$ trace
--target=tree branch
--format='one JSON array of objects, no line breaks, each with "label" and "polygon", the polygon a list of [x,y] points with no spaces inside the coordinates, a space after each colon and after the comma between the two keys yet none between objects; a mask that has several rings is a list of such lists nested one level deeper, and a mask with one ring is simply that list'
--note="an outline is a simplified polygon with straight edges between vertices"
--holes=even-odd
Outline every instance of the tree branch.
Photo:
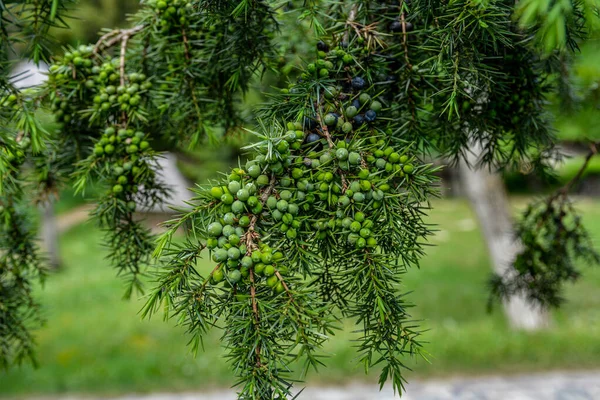
[{"label": "tree branch", "polygon": [[129,29],[119,29],[111,31],[102,36],[98,41],[94,47],[93,53],[97,55],[100,51],[109,48],[122,41],[124,37],[128,38],[135,35],[144,29],[146,25],[139,25]]},{"label": "tree branch", "polygon": [[569,181],[561,188],[556,191],[555,194],[550,197],[548,201],[549,203],[558,197],[567,195],[575,184],[580,180],[588,165],[591,160],[598,152],[598,147],[600,144],[600,142],[591,142],[590,145],[590,149],[587,154],[585,158],[584,162],[574,177]]}]

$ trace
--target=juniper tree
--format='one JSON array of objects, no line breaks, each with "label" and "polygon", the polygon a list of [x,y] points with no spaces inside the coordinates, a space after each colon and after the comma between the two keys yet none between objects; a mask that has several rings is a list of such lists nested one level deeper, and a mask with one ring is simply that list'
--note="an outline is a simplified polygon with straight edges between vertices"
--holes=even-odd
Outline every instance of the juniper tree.
[{"label": "juniper tree", "polygon": [[[515,22],[515,4],[507,1],[307,1],[300,2],[180,0],[148,0],[132,18],[131,28],[105,32],[97,43],[66,49],[63,55],[54,57],[47,85],[34,91],[6,94],[2,102],[11,113],[23,113],[27,100],[48,106],[61,128],[41,136],[38,128],[25,128],[14,115],[6,115],[6,144],[29,139],[30,147],[5,146],[2,161],[4,177],[16,174],[37,179],[33,190],[53,190],[59,185],[72,185],[82,193],[91,181],[103,187],[92,215],[104,232],[110,261],[128,281],[127,295],[141,286],[140,276],[154,260],[153,285],[142,314],[148,316],[161,309],[188,329],[194,351],[200,347],[203,335],[211,328],[223,330],[222,341],[236,377],[240,399],[281,399],[291,397],[293,367],[300,365],[304,374],[324,364],[322,346],[346,318],[356,322],[355,348],[365,370],[380,366],[380,385],[389,380],[401,392],[405,357],[420,354],[419,332],[402,292],[402,273],[419,263],[431,228],[424,219],[436,194],[436,168],[424,161],[434,155],[459,160],[473,141],[485,149],[481,168],[512,168],[526,164],[543,174],[557,153],[545,102],[546,96],[569,85],[563,77],[577,44],[585,38],[593,3],[546,4],[535,0],[519,3]],[[582,253],[597,260],[586,233],[565,196],[569,187],[527,210],[519,231],[525,249],[515,263],[515,274],[494,279],[494,294],[520,291],[543,303],[555,304],[563,281],[573,278],[573,260]],[[157,179],[159,152],[225,140],[238,132],[251,136],[246,161],[210,184],[193,189],[195,196],[157,239],[135,216],[136,210],[165,200],[169,188]],[[2,277],[37,260],[36,249],[5,224],[3,235]],[[273,74],[280,85],[267,93],[267,101],[250,114],[244,112],[244,96],[256,81]],[[4,360],[9,361],[19,329],[3,322]],[[310,28],[310,52],[296,52],[291,32]],[[286,83],[279,75],[286,60],[296,60],[297,70]],[[3,205],[12,197],[8,184],[21,194],[25,183],[15,180],[3,185]],[[197,261],[207,256],[215,265],[207,275],[197,269]],[[4,321],[29,308],[4,308]],[[5,220],[16,218],[16,209],[4,206]],[[1,291],[2,301],[15,291]]]}]

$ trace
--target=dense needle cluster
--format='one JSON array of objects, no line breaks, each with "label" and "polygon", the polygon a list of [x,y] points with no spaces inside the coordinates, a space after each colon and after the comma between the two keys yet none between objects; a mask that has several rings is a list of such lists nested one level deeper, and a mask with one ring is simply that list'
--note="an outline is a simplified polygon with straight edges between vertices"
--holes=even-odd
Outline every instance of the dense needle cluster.
[{"label": "dense needle cluster", "polygon": [[[33,90],[18,90],[7,80],[10,44],[25,38],[34,61],[44,57],[48,28],[62,23],[61,14],[68,0],[3,2],[0,15],[8,28],[0,32],[0,214],[0,365],[32,355],[31,325],[37,321],[30,283],[43,272],[27,210],[29,197],[39,203],[66,184],[82,192],[90,182],[100,187],[93,215],[103,229],[111,263],[129,278],[129,290],[140,285],[139,276],[149,262],[155,239],[133,213],[165,199],[168,187],[157,180],[159,150],[180,150],[241,132],[252,123],[239,105],[253,82],[273,84],[267,104],[258,111],[256,141],[248,147],[248,159],[219,181],[196,191],[197,197],[181,216],[170,222],[154,253],[162,264],[144,312],[149,315],[162,305],[190,331],[196,349],[209,327],[222,326],[227,356],[236,373],[240,399],[289,399],[297,361],[304,360],[303,371],[322,364],[320,349],[343,317],[358,323],[355,346],[366,371],[379,364],[381,385],[390,379],[396,389],[402,389],[403,356],[419,353],[418,333],[401,292],[401,273],[418,262],[430,227],[423,220],[430,198],[436,194],[434,168],[422,161],[426,154],[460,158],[474,143],[483,148],[485,166],[532,165],[542,170],[554,144],[544,106],[555,76],[568,83],[568,56],[559,49],[583,37],[584,15],[580,2],[567,11],[557,2],[551,13],[522,13],[518,27],[512,18],[514,3],[461,0],[449,2],[409,1],[286,2],[239,0],[144,0],[129,29],[106,31],[96,44],[65,49],[63,57],[53,57],[47,86]],[[525,248],[515,264],[517,274],[495,280],[496,295],[518,290],[553,305],[563,282],[577,277],[572,264],[579,250],[595,261],[585,230],[562,196],[530,208],[518,228]],[[48,106],[60,128],[47,133],[34,115],[39,106]],[[531,43],[541,37],[552,39],[542,58]],[[195,270],[199,257],[208,257],[214,265],[210,273]],[[305,35],[311,30],[319,39],[313,52]],[[296,73],[289,69],[300,59],[308,59]],[[185,232],[185,240],[170,240],[180,228]],[[544,31],[566,25],[565,35]],[[534,6],[531,0],[520,3],[521,12]],[[539,20],[524,28],[523,18]]]},{"label": "dense needle cluster", "polygon": [[[333,333],[332,323],[341,316],[355,318],[361,329],[357,337],[359,356],[367,369],[376,364],[383,364],[382,383],[389,377],[398,391],[402,388],[402,354],[419,352],[418,336],[398,292],[401,273],[419,258],[419,241],[430,231],[422,220],[429,196],[435,194],[433,168],[417,159],[410,145],[390,136],[396,122],[386,117],[386,109],[374,85],[361,75],[354,57],[339,49],[325,52],[326,45],[319,43],[316,62],[308,64],[299,82],[283,92],[293,104],[305,98],[309,101],[294,120],[281,124],[275,119],[263,123],[258,142],[250,146],[253,155],[244,165],[234,169],[223,181],[198,191],[193,209],[168,224],[171,228],[162,238],[159,247],[168,266],[160,273],[159,285],[151,296],[146,311],[151,312],[168,297],[175,313],[180,315],[198,342],[206,330],[220,319],[224,320],[224,339],[231,362],[240,379],[240,398],[282,399],[290,396],[292,362],[304,358],[306,368],[320,364],[319,352],[323,342]],[[206,275],[195,270],[194,265],[205,247],[215,267]],[[188,226],[186,244],[171,243],[171,236],[180,226]],[[276,333],[266,334],[276,327],[285,327]],[[277,315],[278,323],[270,322]]]}]

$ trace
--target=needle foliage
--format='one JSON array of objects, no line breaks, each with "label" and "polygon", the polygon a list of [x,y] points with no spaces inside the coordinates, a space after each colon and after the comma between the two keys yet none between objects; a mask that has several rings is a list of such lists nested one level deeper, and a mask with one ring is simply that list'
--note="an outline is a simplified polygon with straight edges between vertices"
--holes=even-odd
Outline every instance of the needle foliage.
[{"label": "needle foliage", "polygon": [[[31,354],[29,330],[10,321],[31,315],[35,308],[17,296],[29,299],[30,275],[41,267],[31,232],[9,222],[25,217],[10,205],[30,190],[47,192],[68,184],[83,192],[90,182],[102,186],[92,216],[104,231],[109,260],[128,281],[127,295],[141,288],[140,276],[152,262],[155,280],[143,312],[146,317],[160,310],[187,328],[195,351],[208,329],[220,329],[240,399],[284,399],[292,397],[291,367],[300,365],[305,373],[326,364],[322,346],[340,327],[341,317],[357,322],[354,345],[365,371],[380,366],[380,385],[390,381],[396,390],[403,391],[404,357],[422,354],[418,324],[412,320],[402,292],[402,272],[419,263],[430,228],[423,220],[437,191],[432,156],[457,161],[475,144],[484,149],[478,168],[526,168],[544,173],[557,153],[545,102],[548,94],[564,92],[571,53],[587,37],[595,3],[571,2],[547,13],[530,2],[467,0],[357,1],[147,0],[131,19],[131,28],[104,32],[97,43],[67,49],[54,57],[45,86],[20,92],[5,84],[2,101],[2,203],[6,222],[2,237],[2,286],[0,293],[0,334],[5,365],[24,349]],[[512,275],[494,279],[494,295],[523,292],[543,304],[555,305],[562,282],[575,278],[571,261],[583,251],[590,260],[597,260],[584,229],[565,199],[570,186],[548,200],[547,207],[531,206],[517,230],[524,245]],[[168,185],[158,179],[160,151],[182,149],[224,140],[236,132],[251,135],[247,162],[223,174],[220,180],[195,188],[193,198],[158,238],[140,223],[134,212],[163,202],[169,195]],[[267,94],[267,101],[250,115],[243,112],[246,92],[266,77],[276,84]],[[43,132],[32,112],[40,106],[50,109],[60,126],[56,131]],[[210,257],[215,268],[205,276],[195,270],[199,257]],[[184,240],[172,240],[177,231],[184,233]],[[43,33],[34,21],[30,28]],[[28,186],[22,176],[36,183]]]}]

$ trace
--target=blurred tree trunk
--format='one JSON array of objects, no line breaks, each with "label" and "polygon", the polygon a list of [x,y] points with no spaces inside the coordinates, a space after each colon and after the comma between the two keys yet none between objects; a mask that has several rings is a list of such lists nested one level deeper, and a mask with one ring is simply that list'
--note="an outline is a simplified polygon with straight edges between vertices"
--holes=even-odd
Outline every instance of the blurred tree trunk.
[{"label": "blurred tree trunk", "polygon": [[48,264],[50,268],[54,270],[58,269],[61,265],[58,238],[59,235],[54,208],[54,202],[51,198],[40,206],[42,210],[42,225],[41,229],[42,235],[42,242],[48,257]]},{"label": "blurred tree trunk", "polygon": [[[501,177],[485,168],[476,168],[482,150],[480,145],[471,145],[465,161],[462,161],[459,170],[463,188],[476,214],[488,248],[493,269],[498,275],[503,276],[510,272],[514,260],[520,249],[520,245],[516,239],[507,195]],[[504,302],[504,310],[512,327],[517,329],[534,330],[546,327],[549,321],[547,310],[528,302],[524,296],[514,295]]]}]

